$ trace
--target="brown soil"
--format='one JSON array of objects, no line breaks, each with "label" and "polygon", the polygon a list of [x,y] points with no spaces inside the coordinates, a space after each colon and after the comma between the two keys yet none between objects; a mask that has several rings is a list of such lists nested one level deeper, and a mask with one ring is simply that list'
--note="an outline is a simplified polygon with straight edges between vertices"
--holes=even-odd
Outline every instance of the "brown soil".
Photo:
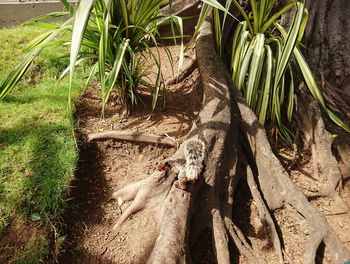
[{"label": "brown soil", "polygon": [[[101,121],[101,101],[98,97],[98,92],[95,88],[87,92],[76,106],[79,125],[78,133],[81,140],[80,159],[71,195],[72,199],[65,218],[67,226],[67,245],[65,250],[59,258],[59,263],[145,263],[150,252],[157,235],[157,216],[150,210],[141,211],[125,222],[117,233],[112,229],[121,212],[127,207],[128,203],[118,206],[118,201],[112,197],[112,193],[126,185],[140,180],[148,176],[157,169],[157,165],[175,152],[175,148],[153,144],[108,140],[88,143],[84,140],[89,133],[112,130],[125,130],[142,132],[168,136],[174,138],[179,144],[184,140],[199,112],[202,100],[198,69],[196,69],[180,83],[171,86],[167,91],[167,108],[163,111],[157,109],[148,121],[150,110],[139,103],[132,111],[132,113],[127,119],[119,120],[116,116],[118,108],[113,102],[106,107],[105,118]],[[172,77],[172,71],[167,59],[166,54],[162,51],[163,72],[165,81]],[[147,91],[142,91],[142,99],[146,105],[150,105],[151,97]],[[184,65],[190,62],[194,50],[190,49],[185,59]],[[178,51],[178,47],[169,47],[173,55]]]}]

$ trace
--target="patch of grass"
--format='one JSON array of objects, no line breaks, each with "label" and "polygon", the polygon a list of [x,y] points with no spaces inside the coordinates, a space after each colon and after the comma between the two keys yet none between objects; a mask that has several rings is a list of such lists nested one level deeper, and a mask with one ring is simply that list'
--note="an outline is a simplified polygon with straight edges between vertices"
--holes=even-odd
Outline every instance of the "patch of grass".
[{"label": "patch of grass", "polygon": [[27,248],[12,260],[11,259],[11,263],[16,264],[27,264],[42,263],[49,252],[49,244],[45,237],[43,236],[35,237],[33,236],[29,241],[26,247]]},{"label": "patch of grass", "polygon": [[[73,176],[77,158],[77,154],[71,132],[67,109],[67,100],[69,84],[68,78],[58,82],[57,78],[69,63],[69,58],[57,59],[69,52],[68,48],[56,47],[45,49],[41,55],[37,58],[18,86],[4,100],[0,101],[0,236],[6,225],[7,220],[13,216],[22,219],[47,221],[58,218],[62,212],[63,197]],[[0,84],[4,80],[11,70],[19,61],[23,57],[22,50],[29,41],[39,34],[45,31],[45,29],[30,27],[16,27],[8,29],[0,29]],[[77,98],[82,85],[82,74],[78,73],[73,86],[73,98]]]}]

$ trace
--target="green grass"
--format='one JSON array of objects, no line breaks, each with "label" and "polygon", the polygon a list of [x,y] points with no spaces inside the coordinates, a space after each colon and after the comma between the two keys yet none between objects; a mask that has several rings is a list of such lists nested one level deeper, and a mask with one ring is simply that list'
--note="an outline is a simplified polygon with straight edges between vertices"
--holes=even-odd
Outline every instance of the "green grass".
[{"label": "green grass", "polygon": [[[77,157],[77,153],[71,131],[67,110],[67,100],[69,84],[68,78],[58,82],[57,78],[69,63],[69,58],[57,59],[69,52],[68,48],[59,48],[55,47],[46,49],[35,61],[18,86],[4,100],[0,101],[0,235],[5,230],[8,220],[13,217],[31,221],[33,216],[39,216],[44,224],[51,220],[57,219],[61,214],[64,195],[74,175]],[[20,60],[23,56],[22,50],[29,41],[46,29],[31,27],[17,27],[8,29],[0,29],[0,83],[2,83],[11,70]],[[83,82],[81,75],[77,74],[73,87],[73,98],[77,98]]]},{"label": "green grass", "polygon": [[[14,255],[10,263],[13,264],[25,264],[44,263],[45,259],[49,252],[49,243],[45,237],[41,235],[39,236],[32,236],[26,246],[24,250],[25,251],[20,252],[15,249],[11,248],[6,248],[0,249],[0,254],[4,252],[4,255],[9,254],[9,255],[14,254]],[[0,259],[1,261],[1,256]]]}]

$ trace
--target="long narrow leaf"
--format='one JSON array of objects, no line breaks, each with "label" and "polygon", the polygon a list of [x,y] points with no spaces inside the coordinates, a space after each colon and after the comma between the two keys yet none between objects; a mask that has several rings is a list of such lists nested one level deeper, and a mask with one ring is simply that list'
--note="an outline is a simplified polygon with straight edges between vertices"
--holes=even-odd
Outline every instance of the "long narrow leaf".
[{"label": "long narrow leaf", "polygon": [[265,39],[263,34],[258,33],[256,36],[256,42],[253,53],[248,78],[246,96],[247,103],[254,109],[255,101],[254,99],[256,95],[256,87],[258,82],[259,84],[261,70],[263,62],[264,54],[264,47]]},{"label": "long narrow leaf", "polygon": [[273,64],[272,66],[273,60],[272,51],[269,45],[265,46],[267,52],[266,59],[266,71],[264,88],[262,98],[262,102],[260,110],[259,118],[259,122],[263,125],[264,125],[266,119],[268,106],[269,102],[270,93],[272,82],[272,76]]},{"label": "long narrow leaf", "polygon": [[72,16],[74,13],[74,7],[66,0],[61,0],[62,3],[65,7],[71,14]]},{"label": "long narrow leaf", "polygon": [[105,105],[108,100],[110,93],[113,87],[117,80],[118,75],[121,68],[122,63],[124,59],[124,55],[127,47],[129,44],[129,40],[124,38],[118,50],[114,64],[112,69],[108,77],[109,77],[108,85],[107,85],[106,89],[106,93],[104,96],[103,101],[103,105]]},{"label": "long narrow leaf", "polygon": [[239,75],[238,76],[238,82],[237,80],[238,85],[237,87],[239,91],[242,90],[246,77],[251,60],[255,45],[255,43],[253,40],[249,45],[247,52],[244,57]]},{"label": "long narrow leaf", "polygon": [[277,68],[275,76],[274,85],[276,88],[279,84],[286,69],[287,64],[293,52],[302,20],[303,15],[304,5],[300,3],[297,3],[297,10],[294,16],[293,21],[286,40],[282,50],[282,53],[277,63]]},{"label": "long narrow leaf", "polygon": [[[67,12],[53,12],[51,13],[42,15],[29,20],[20,24],[21,26],[24,25],[37,25],[37,21],[39,21],[45,19],[52,19],[65,16],[70,14]],[[55,26],[54,24],[50,24],[50,25]],[[46,24],[48,24],[47,22]]]},{"label": "long narrow leaf", "polygon": [[252,10],[254,22],[253,25],[254,33],[257,33],[259,29],[259,13],[258,13],[256,0],[250,0],[250,3]]},{"label": "long narrow leaf", "polygon": [[83,0],[85,1],[81,1],[79,7],[74,16],[74,19],[72,37],[71,47],[70,64],[71,68],[70,73],[70,78],[71,82],[72,82],[74,71],[74,66],[77,59],[78,55],[80,49],[87,23],[89,19],[90,10],[91,10],[94,0]]},{"label": "long narrow leaf", "polygon": [[288,122],[291,122],[292,118],[293,111],[294,105],[294,83],[293,72],[291,66],[289,65],[290,81],[289,92],[288,99],[287,116]]},{"label": "long narrow leaf", "polygon": [[295,4],[293,3],[284,7],[272,16],[262,27],[260,31],[261,33],[265,33],[265,32],[280,16],[284,14],[295,6]]}]

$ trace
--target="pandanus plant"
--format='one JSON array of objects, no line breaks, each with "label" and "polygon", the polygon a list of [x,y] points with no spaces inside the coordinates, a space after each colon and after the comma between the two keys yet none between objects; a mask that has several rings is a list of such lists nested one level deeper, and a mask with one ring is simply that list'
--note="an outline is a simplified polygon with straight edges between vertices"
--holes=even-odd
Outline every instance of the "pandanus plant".
[{"label": "pandanus plant", "polygon": [[[87,62],[92,65],[85,89],[90,84],[94,76],[99,75],[100,93],[103,105],[102,113],[103,115],[105,105],[109,98],[113,88],[117,87],[119,98],[123,105],[123,116],[128,114],[131,106],[137,102],[137,88],[140,83],[152,89],[153,98],[151,109],[155,108],[162,83],[161,65],[158,41],[160,37],[158,33],[158,27],[166,23],[172,23],[172,30],[175,24],[182,40],[182,21],[180,17],[169,15],[160,15],[159,10],[165,0],[83,0],[79,2],[78,7],[73,6],[66,0],[60,0],[69,12],[56,12],[36,18],[25,23],[48,28],[49,30],[29,43],[25,50],[26,54],[24,58],[13,70],[0,87],[0,99],[6,96],[16,85],[28,68],[33,60],[47,45],[70,45],[70,64],[62,74],[62,77],[70,71],[70,84],[73,81],[75,66]],[[157,69],[155,83],[149,83],[146,78],[152,65],[146,64],[146,59],[145,53],[152,57]],[[69,14],[73,16],[61,24],[37,22],[43,19],[59,17]],[[71,32],[71,41],[66,41],[56,37]],[[181,57],[183,52],[183,46],[181,40]],[[155,52],[149,45],[156,47]]]},{"label": "pandanus plant", "polygon": [[[219,54],[222,52],[221,42],[228,14],[238,21],[233,37],[229,70],[233,81],[238,90],[242,92],[246,100],[257,116],[260,123],[272,127],[277,127],[281,136],[291,143],[290,132],[287,126],[291,122],[294,108],[294,79],[297,71],[303,79],[312,95],[324,109],[330,118],[338,125],[350,132],[350,128],[327,108],[321,92],[306,60],[299,49],[308,18],[308,13],[304,6],[304,1],[291,1],[279,10],[275,10],[277,0],[250,0],[250,12],[246,13],[240,4],[235,0],[227,0],[224,8],[217,0],[201,0],[204,2],[197,29],[208,15],[213,6],[214,20],[216,40]],[[278,23],[278,19],[291,9],[295,10],[292,22],[288,31]],[[239,12],[244,21],[240,21],[229,12],[232,3]],[[221,20],[218,11],[224,12]]]}]

